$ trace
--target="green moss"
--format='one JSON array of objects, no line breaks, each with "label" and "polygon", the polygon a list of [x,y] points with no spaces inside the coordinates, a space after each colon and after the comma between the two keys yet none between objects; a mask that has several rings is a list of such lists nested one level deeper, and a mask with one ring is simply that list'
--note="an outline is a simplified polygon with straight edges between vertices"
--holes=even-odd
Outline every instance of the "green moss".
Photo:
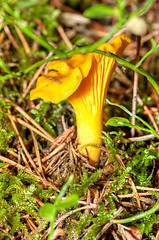
[{"label": "green moss", "polygon": [[90,225],[90,223],[92,220],[92,214],[89,214],[85,216],[81,216],[80,220],[75,224],[76,232],[76,237],[80,237],[79,236],[82,232],[85,228],[86,230],[86,227]]},{"label": "green moss", "polygon": [[4,234],[4,232],[0,230],[0,236],[6,236],[6,239],[10,239],[20,230],[24,233],[25,237],[31,240],[30,234],[24,220],[26,213],[30,217],[36,221],[39,226],[39,228],[42,223],[42,228],[47,227],[40,218],[38,212],[39,205],[38,207],[35,197],[33,197],[37,189],[38,183],[37,179],[21,171],[17,176],[11,175],[6,172],[4,169],[0,175],[0,203],[1,201],[0,208],[0,223],[9,229],[8,233]]},{"label": "green moss", "polygon": [[[85,195],[87,192],[89,187],[94,185],[100,175],[101,175],[103,171],[104,170],[100,169],[96,171],[90,175],[86,172],[87,171],[83,172],[83,175],[81,179],[82,180],[76,178],[72,184],[71,185],[69,189],[69,194],[75,194],[75,193],[79,196]],[[80,180],[80,182],[78,181]]]},{"label": "green moss", "polygon": [[14,135],[15,134],[12,126],[9,119],[8,120],[7,114],[8,116],[7,109],[11,108],[10,103],[6,103],[4,100],[0,100],[0,152],[4,152],[9,149],[9,143],[11,142]]},{"label": "green moss", "polygon": [[134,153],[130,162],[129,160],[128,167],[129,165],[132,169],[132,172],[135,177],[135,185],[146,186],[144,187],[152,185],[151,184],[152,175],[153,171],[153,166],[155,162],[158,158],[158,150],[154,150],[149,146],[145,147],[147,148],[140,147],[139,149],[136,149],[135,155]]}]

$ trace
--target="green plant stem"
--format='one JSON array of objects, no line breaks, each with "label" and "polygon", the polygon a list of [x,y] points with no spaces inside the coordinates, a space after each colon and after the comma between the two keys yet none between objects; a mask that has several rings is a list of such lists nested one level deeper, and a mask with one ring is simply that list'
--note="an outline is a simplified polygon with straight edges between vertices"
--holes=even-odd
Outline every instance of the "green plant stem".
[{"label": "green plant stem", "polygon": [[[140,68],[136,68],[136,66],[130,63],[114,54],[109,52],[110,53],[98,50],[94,50],[95,53],[98,53],[104,55],[108,57],[112,57],[113,58],[118,62],[131,69],[145,76],[147,79],[152,85],[155,89],[158,94],[159,94],[159,87],[155,80],[152,77],[149,73],[144,70]],[[36,68],[47,62],[54,60],[59,59],[59,56],[55,55],[42,61],[40,61],[36,63],[22,71],[15,73],[11,73],[5,76],[0,76],[0,81],[3,81],[8,79],[12,77],[15,77],[20,76],[24,74],[26,74],[35,68]],[[75,50],[73,50],[66,54],[61,54],[60,53],[61,57],[67,56],[71,56],[74,54]],[[81,48],[80,48],[76,50],[76,54],[81,53],[84,51],[82,50],[81,52]],[[90,46],[86,47],[85,46],[85,50],[87,49],[88,50]]]},{"label": "green plant stem", "polygon": [[132,118],[132,116],[139,120],[139,121],[143,123],[143,125],[144,125],[150,129],[151,133],[154,134],[159,140],[159,136],[153,128],[145,121],[141,118],[136,115],[132,114],[127,108],[121,105],[114,103],[110,102],[107,98],[106,101],[106,102],[111,105],[116,106],[120,108],[130,115]]},{"label": "green plant stem", "polygon": [[121,64],[122,64],[127,67],[133,70],[134,71],[139,73],[145,76],[147,79],[152,85],[155,89],[159,96],[159,87],[155,80],[152,77],[149,73],[144,70],[140,68],[136,68],[136,66],[130,63],[114,54],[109,52],[110,53],[98,50],[93,51],[96,53],[98,53],[104,55],[108,57],[114,58],[115,60]]},{"label": "green plant stem", "polygon": [[[0,76],[0,81],[4,81],[12,77],[15,77],[20,76],[24,74],[26,74],[35,68],[37,68],[43,64],[50,61],[58,59],[66,58],[70,58],[72,55],[77,54],[84,54],[94,50],[95,49],[101,44],[108,41],[122,26],[121,24],[116,24],[113,29],[104,37],[99,40],[93,44],[88,46],[81,47],[70,51],[67,53],[61,53],[61,52],[56,55],[53,56],[42,61],[40,61],[36,63],[22,71],[20,71],[16,73],[11,73],[7,75],[3,76]],[[11,19],[7,17],[7,20],[13,20]]]},{"label": "green plant stem", "polygon": [[147,57],[154,51],[159,48],[159,44],[153,48],[143,56],[139,62],[137,63],[135,67],[138,68]]},{"label": "green plant stem", "polygon": [[58,205],[61,200],[61,199],[65,194],[70,183],[73,181],[74,175],[72,174],[69,178],[65,185],[63,186],[54,204],[53,212],[53,216],[52,216],[53,218],[50,224],[50,232],[47,240],[51,240],[54,230],[54,224],[55,220],[58,207]]},{"label": "green plant stem", "polygon": [[19,11],[15,10],[16,11],[12,10],[12,9],[7,2],[3,2],[2,5],[3,9],[5,9],[5,11],[13,17],[18,20],[20,20],[20,18]]},{"label": "green plant stem", "polygon": [[4,61],[0,58],[0,66],[6,73],[11,74],[13,73],[8,69],[8,68]]},{"label": "green plant stem", "polygon": [[148,0],[143,7],[144,8],[139,9],[139,10],[129,14],[129,17],[137,16],[141,15],[145,13],[150,9],[152,5],[155,1],[156,0]]},{"label": "green plant stem", "polygon": [[154,213],[158,210],[159,210],[159,204],[157,204],[149,210],[145,212],[139,214],[129,218],[121,220],[113,220],[114,223],[123,223],[121,224],[126,223],[127,223],[140,219],[150,215]]},{"label": "green plant stem", "polygon": [[[152,85],[155,89],[159,96],[159,87],[155,80],[152,77],[149,73],[144,70],[140,68],[136,68],[136,66],[123,59],[112,53],[108,52],[106,52],[98,50],[94,50],[94,52],[100,54],[104,55],[108,57],[114,58],[115,60],[121,64],[122,64],[127,67],[145,76],[147,79]],[[59,59],[59,55],[55,55],[42,61],[40,61],[36,63],[24,70],[16,73],[11,73],[5,76],[0,76],[0,81],[3,81],[8,79],[12,77],[22,76],[20,75],[26,74],[35,68],[36,68],[47,62],[54,60]],[[85,48],[83,47],[76,50],[73,50],[66,54],[60,54],[61,58],[62,58],[65,56],[72,56],[75,52],[75,54],[82,53],[83,53],[83,49],[85,51],[89,50],[92,45]]]},{"label": "green plant stem", "polygon": [[19,30],[25,34],[32,39],[37,41],[39,44],[45,48],[50,51],[54,51],[54,53],[58,54],[62,53],[58,50],[57,50],[47,42],[41,37],[37,35],[27,26],[24,25],[26,24],[21,21],[15,21],[15,25],[19,28]]},{"label": "green plant stem", "polygon": [[122,29],[124,23],[120,23],[120,22],[116,24],[107,35],[100,39],[94,43],[88,46],[81,47],[77,49],[72,50],[67,53],[66,55],[69,59],[72,55],[77,54],[83,54],[94,51],[98,47],[102,44],[108,41],[115,33],[121,29]]},{"label": "green plant stem", "polygon": [[68,180],[64,186],[62,188],[55,202],[55,205],[58,205],[61,199],[65,194],[69,185],[73,180],[74,176],[75,175],[71,174]]},{"label": "green plant stem", "polygon": [[24,72],[20,71],[16,73],[14,73],[10,72],[10,73],[4,76],[0,76],[0,81],[4,81],[11,78],[15,77],[19,77],[24,74],[22,73]]},{"label": "green plant stem", "polygon": [[56,55],[53,56],[44,60],[38,62],[29,67],[24,70],[23,69],[23,74],[26,74],[32,70],[39,67],[45,63],[49,62],[50,61],[58,59]]},{"label": "green plant stem", "polygon": [[52,215],[53,217],[53,219],[50,224],[50,232],[48,236],[47,240],[51,240],[54,230],[54,225],[57,211],[57,209],[58,208],[54,207]]}]

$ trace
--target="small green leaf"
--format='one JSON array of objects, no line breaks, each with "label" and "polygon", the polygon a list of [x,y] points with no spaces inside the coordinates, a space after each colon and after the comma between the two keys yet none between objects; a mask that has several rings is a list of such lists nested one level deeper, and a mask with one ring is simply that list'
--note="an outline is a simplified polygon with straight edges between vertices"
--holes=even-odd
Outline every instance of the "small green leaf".
[{"label": "small green leaf", "polygon": [[72,195],[67,197],[63,200],[62,200],[56,205],[57,209],[68,208],[76,204],[77,203],[79,199],[78,195],[74,194]]},{"label": "small green leaf", "polygon": [[140,129],[144,131],[150,132],[156,136],[158,139],[159,137],[159,136],[156,132],[154,128],[153,130],[153,127],[152,127],[145,121],[141,118],[136,115],[132,114],[127,108],[121,105],[114,103],[110,102],[107,98],[106,101],[106,102],[111,105],[116,106],[120,108],[130,115],[131,116],[135,117],[137,119],[143,123],[143,126],[144,124],[147,128],[147,129],[134,125],[129,124],[129,127],[132,127]]},{"label": "small green leaf", "polygon": [[150,132],[151,134],[151,130],[150,130],[146,128],[141,127],[136,125],[132,125],[129,121],[128,119],[120,117],[111,117],[113,118],[109,119],[105,125],[108,126],[108,125],[111,126],[115,127],[124,126],[132,128],[139,129],[143,131]]},{"label": "small green leaf", "polygon": [[121,117],[113,117],[111,118],[107,121],[105,125],[107,126],[108,125],[116,127],[117,126],[128,126],[126,125],[130,124],[129,120],[125,118]]},{"label": "small green leaf", "polygon": [[96,5],[95,5],[89,8],[84,11],[84,16],[90,18],[100,18],[116,15],[118,14],[118,10],[110,6],[109,6],[102,4],[98,4]]},{"label": "small green leaf", "polygon": [[55,209],[54,205],[50,203],[46,203],[44,206],[40,207],[39,212],[40,216],[46,219],[47,220],[52,221],[53,220],[53,216],[54,214],[53,213]]}]

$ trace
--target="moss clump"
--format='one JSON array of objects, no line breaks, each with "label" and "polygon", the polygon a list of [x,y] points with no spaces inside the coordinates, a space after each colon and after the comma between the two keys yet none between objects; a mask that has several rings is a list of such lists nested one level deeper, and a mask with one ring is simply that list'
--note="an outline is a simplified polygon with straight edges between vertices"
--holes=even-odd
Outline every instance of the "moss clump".
[{"label": "moss clump", "polygon": [[[4,239],[10,239],[14,236],[18,235],[19,230],[29,239],[33,239],[34,233],[30,231],[26,225],[26,220],[30,218],[35,220],[37,227],[41,230],[45,228],[47,223],[40,219],[39,214],[38,215],[39,206],[36,201],[36,199],[33,195],[36,191],[38,187],[38,183],[37,179],[21,171],[17,176],[12,175],[7,173],[4,169],[0,175],[0,219],[1,229],[7,229],[7,231],[0,231],[0,237],[7,237]],[[41,194],[41,192],[38,193]]]},{"label": "moss clump", "polygon": [[11,142],[14,135],[14,131],[11,125],[10,121],[7,116],[8,115],[7,110],[8,109],[11,107],[10,104],[11,103],[7,103],[3,100],[0,100],[0,152],[3,152],[7,150],[8,148],[9,150],[9,143]]}]

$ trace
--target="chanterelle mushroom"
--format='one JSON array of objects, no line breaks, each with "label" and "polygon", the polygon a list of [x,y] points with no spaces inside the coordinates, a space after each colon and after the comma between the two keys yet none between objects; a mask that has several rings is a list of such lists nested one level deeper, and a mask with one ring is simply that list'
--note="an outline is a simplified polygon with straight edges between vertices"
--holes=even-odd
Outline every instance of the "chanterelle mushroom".
[{"label": "chanterelle mushroom", "polygon": [[[66,98],[71,103],[75,111],[77,124],[77,139],[79,152],[83,155],[89,157],[89,161],[93,166],[97,166],[100,157],[101,149],[95,146],[102,146],[102,138],[101,138],[103,126],[102,119],[104,103],[109,83],[116,66],[116,61],[112,58],[96,53],[88,53],[86,54],[77,54],[71,57],[71,59],[63,61],[61,60],[57,60],[53,61],[48,64],[49,73],[46,75],[38,78],[37,85],[35,89],[31,91],[30,98],[32,100],[40,98],[53,103],[58,103]],[[97,50],[108,51],[122,57],[125,48],[130,43],[130,39],[124,35],[119,35],[112,40],[111,44],[105,43],[99,46]]]}]

